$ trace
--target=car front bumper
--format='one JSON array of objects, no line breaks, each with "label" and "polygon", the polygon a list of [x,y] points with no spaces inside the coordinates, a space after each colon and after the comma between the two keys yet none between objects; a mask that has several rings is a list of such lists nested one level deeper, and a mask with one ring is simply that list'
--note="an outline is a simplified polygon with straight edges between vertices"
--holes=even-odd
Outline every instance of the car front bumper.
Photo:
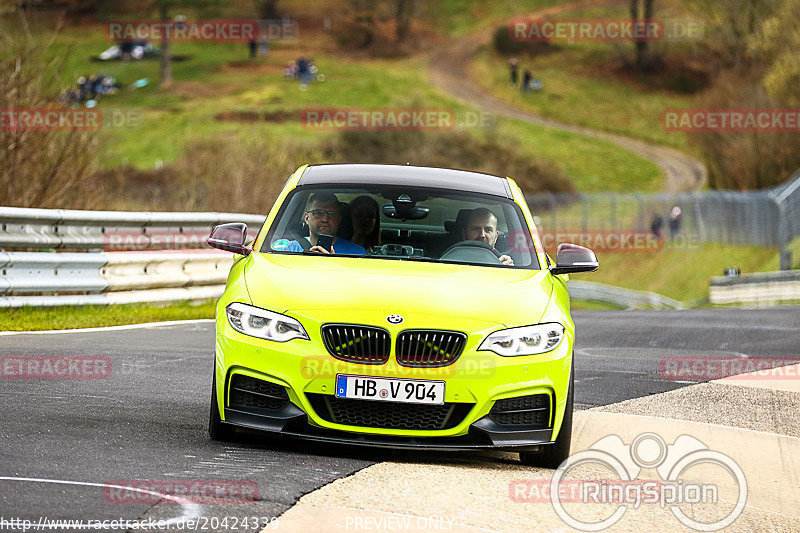
[{"label": "car front bumper", "polygon": [[[393,357],[383,365],[355,364],[334,359],[312,336],[311,342],[296,340],[281,344],[239,334],[225,322],[218,322],[216,341],[216,390],[218,406],[224,422],[235,426],[293,437],[359,445],[401,448],[534,450],[542,445],[552,443],[558,435],[564,415],[572,360],[573,337],[569,332],[556,350],[537,356],[501,357],[491,352],[477,351],[478,344],[497,327],[461,328],[470,332],[464,351],[454,364],[440,368],[411,368],[398,365]],[[335,422],[335,417],[323,415],[314,400],[333,401],[337,374],[446,381],[444,402],[464,408],[458,422],[441,429],[406,429],[344,424]],[[236,374],[285,388],[289,400],[278,408],[264,409],[232,402],[230,382]],[[492,410],[497,401],[534,395],[548,396],[548,413],[544,423],[533,425],[499,424]],[[362,400],[377,404],[385,403],[377,400]]]},{"label": "car front bumper", "polygon": [[464,450],[485,450],[489,449],[513,451],[538,451],[540,446],[552,443],[553,429],[512,429],[497,424],[487,415],[471,424],[466,435],[446,437],[408,437],[369,433],[358,433],[329,429],[309,424],[307,414],[293,404],[289,404],[284,409],[268,414],[233,408],[225,408],[225,422],[235,426],[292,438],[299,438],[336,444],[341,444],[400,449],[420,449],[449,451]]}]

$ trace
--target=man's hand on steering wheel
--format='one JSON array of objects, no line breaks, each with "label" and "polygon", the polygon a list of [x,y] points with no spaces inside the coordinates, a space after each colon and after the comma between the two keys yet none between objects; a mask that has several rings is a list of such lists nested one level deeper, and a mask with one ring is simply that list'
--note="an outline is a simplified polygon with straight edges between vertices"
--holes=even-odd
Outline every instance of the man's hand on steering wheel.
[{"label": "man's hand on steering wheel", "polygon": [[508,255],[503,254],[503,255],[498,256],[499,261],[506,266],[514,266],[514,262],[512,258]]},{"label": "man's hand on steering wheel", "polygon": [[513,260],[510,256],[502,254],[495,249],[492,245],[481,241],[469,240],[465,240],[456,243],[451,246],[444,252],[443,256],[447,255],[453,249],[461,247],[473,247],[482,248],[492,253],[497,258],[498,262],[506,266],[514,266]]}]

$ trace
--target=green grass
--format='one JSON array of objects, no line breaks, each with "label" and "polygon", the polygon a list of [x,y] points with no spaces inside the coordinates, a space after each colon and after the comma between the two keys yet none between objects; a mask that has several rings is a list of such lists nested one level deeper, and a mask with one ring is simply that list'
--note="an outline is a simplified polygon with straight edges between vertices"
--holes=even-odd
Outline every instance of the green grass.
[{"label": "green grass", "polygon": [[[529,67],[535,77],[543,82],[543,89],[539,92],[524,94],[509,84],[508,57],[497,55],[490,45],[483,48],[473,62],[471,75],[472,81],[502,100],[523,110],[566,123],[624,135],[694,153],[683,132],[664,132],[661,126],[661,113],[663,109],[691,107],[695,99],[692,94],[670,90],[688,82],[675,75],[631,76],[623,78],[613,74],[613,70],[622,65],[622,59],[632,60],[632,43],[604,43],[586,42],[582,43],[556,43],[557,50],[534,58],[520,57],[520,72]],[[571,11],[557,18],[626,18],[630,15],[621,5]],[[656,47],[667,60],[690,55],[692,43],[657,43]],[[673,4],[666,7],[658,6],[658,17],[686,16],[681,7]],[[662,86],[653,86],[654,79]]]},{"label": "green grass", "polygon": [[725,267],[736,266],[740,268],[742,274],[756,272],[779,270],[779,260],[776,248],[756,246],[739,246],[715,244],[702,244],[692,248],[672,248],[668,246],[656,253],[628,253],[598,254],[600,269],[595,273],[575,275],[574,279],[599,282],[635,290],[655,292],[683,302],[702,299],[708,296],[710,277],[723,276]]},{"label": "green grass", "polygon": [[535,78],[542,80],[544,88],[538,92],[524,93],[509,84],[507,58],[500,56],[485,48],[479,53],[472,67],[472,80],[501,100],[522,110],[566,123],[624,135],[682,150],[688,150],[686,135],[681,132],[664,132],[660,124],[662,110],[669,108],[683,108],[691,106],[692,98],[663,92],[643,90],[621,80],[581,71],[582,65],[591,64],[590,53],[574,47],[531,60],[523,60],[524,67],[530,67]]},{"label": "green grass", "polygon": [[[173,46],[173,54],[191,56],[192,60],[174,63],[174,86],[168,90],[158,87],[158,60],[146,60],[128,63],[112,62],[90,62],[89,58],[109,46],[99,28],[93,31],[70,29],[60,35],[51,53],[71,53],[61,75],[64,86],[72,84],[79,75],[103,72],[113,75],[126,87],[138,79],[147,78],[152,82],[146,87],[103,98],[99,107],[112,117],[115,109],[138,114],[139,122],[132,127],[109,128],[103,131],[100,161],[101,168],[112,168],[125,164],[146,170],[177,160],[188,141],[234,135],[240,138],[283,138],[306,139],[312,144],[322,142],[331,132],[311,131],[303,127],[298,118],[301,109],[317,107],[431,107],[452,109],[463,115],[469,108],[455,102],[430,86],[426,79],[427,63],[423,57],[393,60],[358,59],[337,55],[313,54],[327,81],[313,84],[309,91],[300,92],[296,81],[283,79],[282,67],[302,52],[292,43],[280,43],[271,47],[268,59],[247,63],[244,45],[217,43],[178,43]],[[606,142],[501,118],[496,129],[473,128],[468,131],[475,136],[500,134],[529,154],[553,163],[581,190],[653,190],[660,179],[660,171],[656,165]],[[269,113],[278,111],[294,115],[283,122],[221,122],[214,117],[223,112],[244,112]]]},{"label": "green grass", "polygon": [[451,37],[458,37],[485,25],[488,21],[505,19],[516,16],[521,17],[533,12],[556,4],[563,3],[563,0],[506,0],[491,2],[483,0],[440,0],[433,2],[428,2],[425,7],[428,14],[436,26],[440,28]]},{"label": "green grass", "polygon": [[35,308],[26,307],[20,308],[0,309],[0,331],[33,331],[110,326],[176,320],[213,319],[216,301],[208,301],[201,303],[185,302],[162,306],[142,304],[108,306],[104,305],[90,306],[66,306]]},{"label": "green grass", "polygon": [[611,192],[654,191],[661,190],[664,178],[660,167],[653,162],[618,147],[612,143],[517,120],[501,119],[498,123],[498,132],[515,140],[521,153],[551,161],[559,168],[581,192]]}]

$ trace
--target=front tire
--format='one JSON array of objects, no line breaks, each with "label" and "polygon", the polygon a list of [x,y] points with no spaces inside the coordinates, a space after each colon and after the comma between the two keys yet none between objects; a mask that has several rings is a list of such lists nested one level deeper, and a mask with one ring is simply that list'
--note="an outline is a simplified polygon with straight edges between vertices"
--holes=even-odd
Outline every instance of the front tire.
[{"label": "front tire", "polygon": [[211,402],[208,429],[209,436],[212,441],[229,441],[234,440],[234,430],[232,426],[222,421],[218,406],[216,390],[216,369],[215,371],[212,386]]},{"label": "front tire", "polygon": [[570,382],[564,416],[559,434],[556,440],[553,444],[545,445],[543,450],[536,452],[520,452],[520,460],[523,465],[553,469],[557,468],[569,457],[571,444],[572,426],[574,403],[573,399],[574,391],[574,363],[571,369]]}]

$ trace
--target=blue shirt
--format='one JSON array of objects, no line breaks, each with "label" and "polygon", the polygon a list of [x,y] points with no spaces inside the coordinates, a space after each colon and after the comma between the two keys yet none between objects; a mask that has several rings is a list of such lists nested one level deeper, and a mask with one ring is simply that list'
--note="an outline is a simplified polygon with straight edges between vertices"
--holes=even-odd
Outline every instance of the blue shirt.
[{"label": "blue shirt", "polygon": [[[361,255],[365,255],[366,251],[364,247],[360,246],[342,238],[337,238],[333,244],[333,247],[336,254]],[[289,245],[283,250],[298,252],[302,252],[303,248],[298,241],[294,240],[289,243]]]}]

